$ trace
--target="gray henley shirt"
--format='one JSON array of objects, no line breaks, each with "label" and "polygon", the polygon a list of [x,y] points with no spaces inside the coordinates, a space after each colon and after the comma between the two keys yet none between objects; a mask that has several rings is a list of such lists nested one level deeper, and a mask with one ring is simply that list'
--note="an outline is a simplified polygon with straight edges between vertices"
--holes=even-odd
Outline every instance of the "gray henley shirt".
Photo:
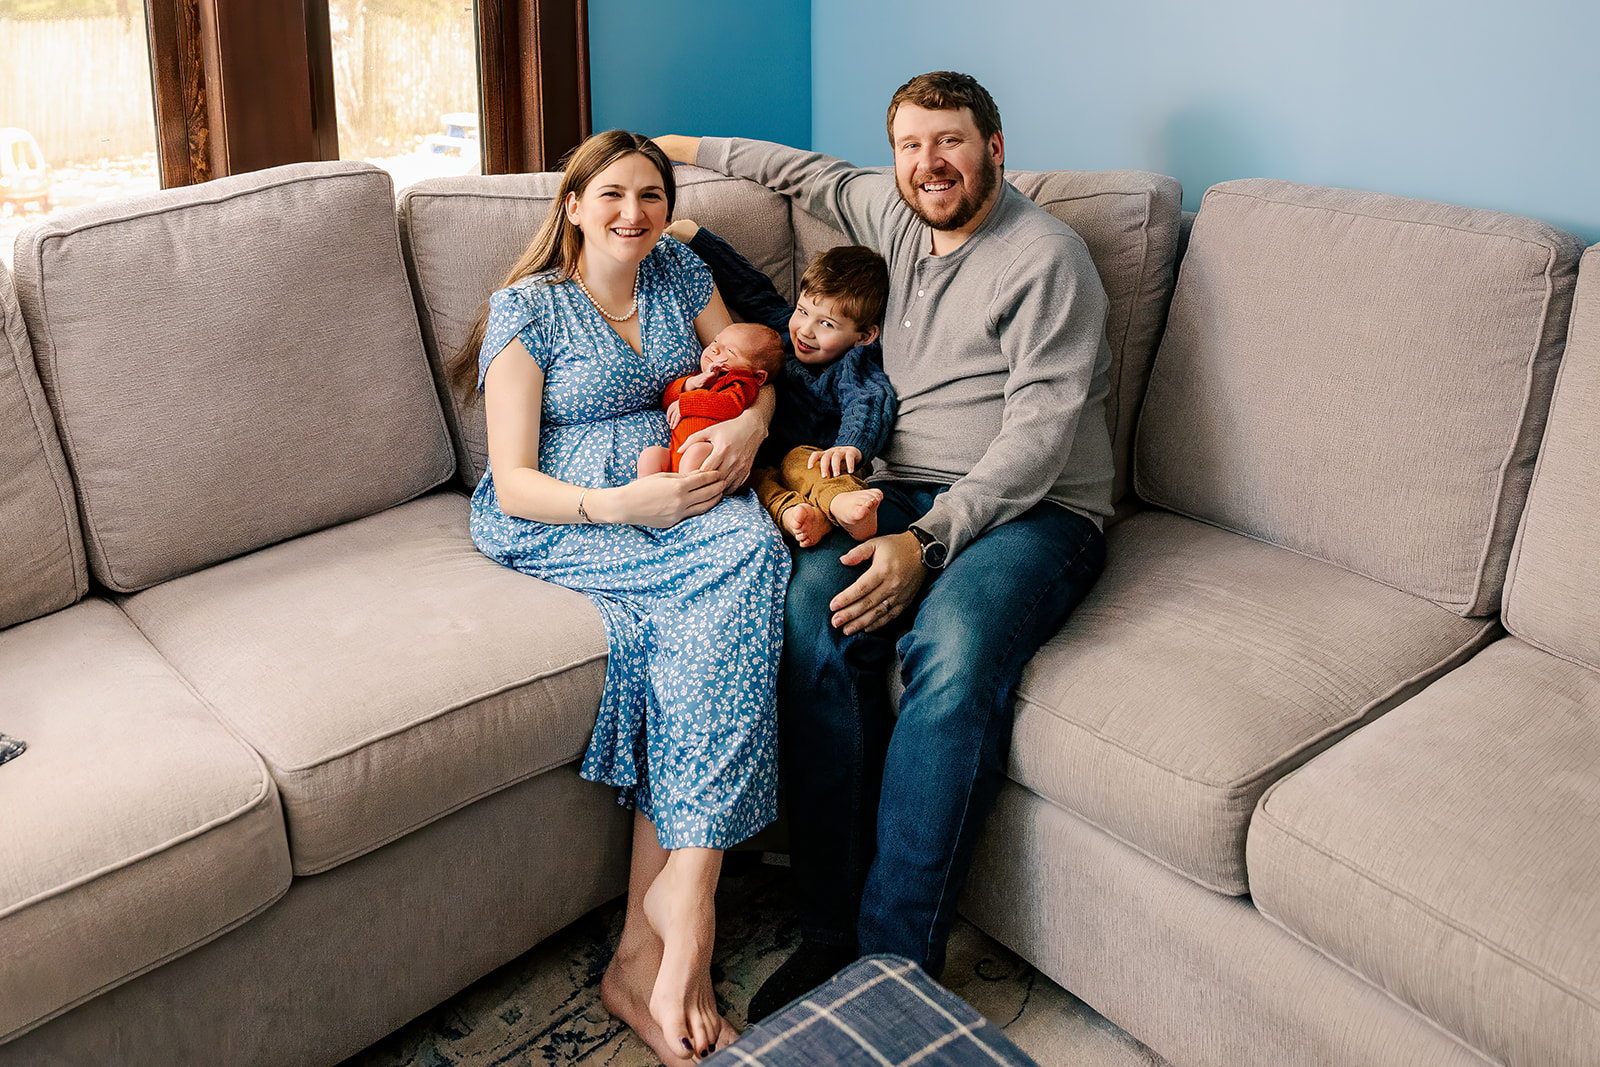
[{"label": "gray henley shirt", "polygon": [[705,137],[700,144],[696,163],[726,174],[747,177],[792,198],[800,208],[886,256],[890,272],[890,290],[882,338],[884,368],[899,397],[898,417],[873,479],[928,482],[951,486],[916,523],[946,543],[953,555],[983,533],[1048,498],[1100,522],[1111,513],[1113,460],[1104,412],[1110,351],[1103,332],[1108,302],[1083,239],[1006,182],[990,214],[960,248],[944,256],[931,255],[932,231],[901,201],[891,172],[861,168],[827,156],[760,141]]}]

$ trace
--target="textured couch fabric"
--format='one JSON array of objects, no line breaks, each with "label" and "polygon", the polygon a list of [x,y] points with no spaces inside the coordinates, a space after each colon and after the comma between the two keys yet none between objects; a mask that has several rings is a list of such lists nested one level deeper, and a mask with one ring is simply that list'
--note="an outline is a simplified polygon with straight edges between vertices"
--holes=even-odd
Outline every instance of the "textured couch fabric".
[{"label": "textured couch fabric", "polygon": [[386,843],[477,798],[580,757],[587,743],[605,679],[606,641],[598,613],[583,595],[531,579],[483,557],[469,540],[467,498],[451,493],[429,497],[172,581],[127,599],[124,610],[224,721],[262,754],[282,793],[296,874],[313,875]]},{"label": "textured couch fabric", "polygon": [[[1250,830],[1248,857],[1255,899],[1262,912],[1508,1066],[1592,1064],[1600,1042],[1600,813],[1600,674],[1592,660],[1597,609],[1595,514],[1600,505],[1600,442],[1593,430],[1600,393],[1600,256],[1593,249],[1584,256],[1571,331],[1513,561],[1505,624],[1517,636],[1499,641],[1379,722],[1316,759],[1265,796]],[[1539,649],[1520,638],[1536,633]]]},{"label": "textured couch fabric", "polygon": [[1387,716],[1316,759],[1266,794],[1250,830],[1249,859],[1253,895],[1260,911],[1509,1067],[1576,1067],[1593,1063],[1600,1041],[1600,862],[1600,790],[1595,789],[1595,768],[1600,765],[1600,675],[1507,637]]},{"label": "textured couch fabric", "polygon": [[258,755],[222,725],[121,613],[104,601],[94,600],[0,632],[0,691],[9,726],[29,740],[27,756],[6,765],[0,780],[0,989],[0,1040],[214,938],[278,899],[290,885],[289,858],[277,792]]},{"label": "textured couch fabric", "polygon": [[1244,838],[1256,801],[1274,780],[1359,725],[1387,711],[1500,632],[1493,619],[1464,619],[1422,600],[1329,564],[1153,509],[1140,513],[1108,530],[1108,569],[1061,630],[1030,663],[1021,681],[1011,762],[1011,778],[1211,889],[1237,895],[1247,891]]},{"label": "textured couch fabric", "polygon": [[307,164],[104,203],[49,217],[18,237],[17,284],[36,358],[76,483],[92,573],[111,590],[130,592],[285,538],[376,512],[442,483],[454,471],[448,436],[426,365],[394,224],[392,186],[387,173],[363,163]]},{"label": "textured couch fabric", "polygon": [[1494,614],[1559,359],[1581,245],[1575,238],[1533,220],[1393,197],[1259,180],[1225,182],[1208,191],[1197,216],[1143,410],[1137,447],[1136,489],[1148,502],[1354,570],[1468,616]]},{"label": "textured couch fabric", "polygon": [[1521,638],[1556,655],[1600,672],[1600,501],[1600,440],[1596,440],[1600,408],[1600,245],[1586,251],[1571,320],[1567,353],[1560,372],[1557,400],[1553,403],[1507,588],[1506,626]]},{"label": "textured couch fabric", "polygon": [[87,570],[73,489],[53,422],[38,378],[10,272],[0,263],[0,499],[5,503],[0,509],[0,628],[70,605],[87,591]]}]

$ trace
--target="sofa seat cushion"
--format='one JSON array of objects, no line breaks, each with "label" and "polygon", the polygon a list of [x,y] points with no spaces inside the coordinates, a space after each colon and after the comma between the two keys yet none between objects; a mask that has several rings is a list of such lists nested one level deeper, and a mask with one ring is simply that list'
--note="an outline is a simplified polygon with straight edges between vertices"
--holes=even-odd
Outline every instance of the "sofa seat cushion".
[{"label": "sofa seat cushion", "polygon": [[1233,894],[1246,893],[1245,833],[1255,801],[1272,782],[1345,733],[1392,707],[1499,632],[1492,620],[1465,620],[1426,601],[1325,563],[1165,512],[1145,510],[1108,530],[1108,569],[1059,634],[1038,652],[1021,679],[1010,772],[1015,781],[1211,889]]},{"label": "sofa seat cushion", "polygon": [[267,907],[287,890],[291,875],[285,829],[275,785],[258,756],[218,721],[120,611],[103,600],[91,600],[0,633],[0,702],[6,725],[30,742],[26,754],[0,769],[0,1042],[211,939]]},{"label": "sofa seat cushion", "polygon": [[586,746],[603,687],[607,645],[598,613],[583,595],[512,571],[479,554],[468,535],[468,499],[453,492],[433,495],[350,524],[312,534],[147,590],[123,603],[131,618],[227,723],[262,754],[282,793],[295,873],[305,875],[327,870],[497,790],[579,757]]},{"label": "sofa seat cushion", "polygon": [[1379,721],[1340,743],[1266,792],[1250,829],[1248,855],[1252,889],[1261,912],[1508,1067],[1593,1064],[1600,1045],[1600,841],[1600,674],[1507,637]]}]

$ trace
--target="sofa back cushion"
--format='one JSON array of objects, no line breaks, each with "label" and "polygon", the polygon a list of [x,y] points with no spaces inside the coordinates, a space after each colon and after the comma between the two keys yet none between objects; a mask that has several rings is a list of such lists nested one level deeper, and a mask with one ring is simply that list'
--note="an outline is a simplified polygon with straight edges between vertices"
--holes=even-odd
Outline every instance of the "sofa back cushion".
[{"label": "sofa back cushion", "polygon": [[[1130,487],[1135,422],[1172,294],[1181,209],[1181,187],[1175,178],[1141,171],[1009,171],[1006,178],[1043,208],[1073,228],[1086,243],[1109,299],[1106,327],[1111,356],[1105,415],[1115,458],[1113,502],[1123,501]],[[846,242],[844,234],[800,211],[794,211],[798,270],[802,270],[817,252]]]},{"label": "sofa back cushion", "polygon": [[1595,431],[1600,406],[1600,244],[1584,253],[1562,364],[1508,580],[1504,624],[1514,635],[1551,652],[1600,672],[1600,438]]},{"label": "sofa back cushion", "polygon": [[[443,397],[463,482],[474,487],[488,464],[483,407],[475,393],[455,393],[446,380],[443,365],[463,344],[475,322],[542,225],[558,192],[561,174],[553,173],[425,179],[403,191],[399,204],[401,233],[429,357]],[[746,180],[726,177],[698,168],[685,166],[674,168],[678,191],[675,217],[695,219],[734,244],[753,264],[776,279],[779,290],[792,295],[793,239],[788,205],[784,198]]]},{"label": "sofa back cushion", "polygon": [[90,568],[112,590],[131,592],[273,542],[380,511],[446,481],[454,468],[449,443],[429,373],[399,249],[389,175],[363,163],[319,163],[288,166],[62,212],[20,234],[16,269],[19,294],[45,388],[78,486]]},{"label": "sofa back cushion", "polygon": [[10,272],[0,263],[0,629],[37,617],[71,604],[87,591],[87,570],[73,490],[56,431],[37,374]]},{"label": "sofa back cushion", "polygon": [[1225,182],[1208,190],[1193,228],[1139,424],[1135,489],[1148,502],[1354,570],[1466,616],[1495,613],[1559,358],[1581,244],[1574,238],[1535,220],[1389,196],[1263,180]]}]

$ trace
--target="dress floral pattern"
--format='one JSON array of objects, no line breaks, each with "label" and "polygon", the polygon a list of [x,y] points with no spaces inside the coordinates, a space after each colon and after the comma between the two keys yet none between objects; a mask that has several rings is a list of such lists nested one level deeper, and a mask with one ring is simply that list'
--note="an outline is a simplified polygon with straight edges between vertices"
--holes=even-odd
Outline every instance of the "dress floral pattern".
[{"label": "dress floral pattern", "polygon": [[[749,491],[726,499],[706,513],[661,530],[621,524],[546,524],[508,516],[499,508],[491,469],[485,472],[472,498],[471,532],[481,552],[509,567],[585,593],[600,611],[610,646],[604,694],[580,775],[619,787],[619,803],[635,806],[656,825],[661,846],[726,848],[752,835],[776,816],[775,687],[789,557],[779,535]],[[494,294],[479,366],[479,389],[491,360],[517,336],[545,374],[539,450],[540,470],[572,484],[606,488],[632,480],[642,448],[669,442],[661,395],[669,382],[697,369],[700,349],[692,324],[713,292],[709,271],[685,246],[665,237],[641,264],[638,289],[643,356],[623,342],[571,281],[552,285],[546,276],[532,276]]]}]

